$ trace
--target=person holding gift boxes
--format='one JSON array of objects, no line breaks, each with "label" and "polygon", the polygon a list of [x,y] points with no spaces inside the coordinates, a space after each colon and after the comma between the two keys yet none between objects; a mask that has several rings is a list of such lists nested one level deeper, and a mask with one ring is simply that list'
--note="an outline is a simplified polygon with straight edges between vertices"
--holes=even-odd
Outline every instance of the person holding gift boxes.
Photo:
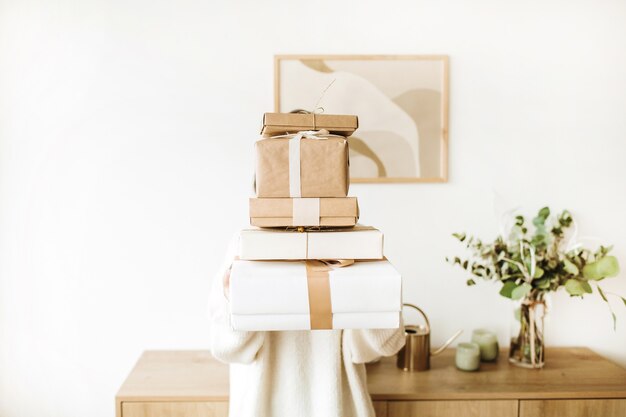
[{"label": "person holding gift boxes", "polygon": [[211,352],[218,359],[231,365],[230,417],[265,416],[375,417],[367,387],[364,363],[397,353],[404,343],[401,319],[401,277],[383,255],[383,234],[375,228],[355,225],[358,218],[357,198],[347,197],[349,181],[347,137],[357,126],[356,116],[265,114],[263,132],[275,135],[257,142],[256,198],[250,200],[251,225],[276,228],[243,229],[232,241],[224,264],[214,279],[210,302]]},{"label": "person holding gift boxes", "polygon": [[213,355],[219,360],[230,364],[230,390],[229,417],[282,417],[287,416],[310,417],[374,417],[375,415],[367,389],[365,364],[384,356],[391,356],[401,349],[405,341],[402,328],[382,329],[368,329],[277,331],[256,331],[234,330],[231,321],[229,294],[231,266],[237,254],[238,236],[233,243],[225,262],[214,278],[210,306],[211,335],[210,348]]}]

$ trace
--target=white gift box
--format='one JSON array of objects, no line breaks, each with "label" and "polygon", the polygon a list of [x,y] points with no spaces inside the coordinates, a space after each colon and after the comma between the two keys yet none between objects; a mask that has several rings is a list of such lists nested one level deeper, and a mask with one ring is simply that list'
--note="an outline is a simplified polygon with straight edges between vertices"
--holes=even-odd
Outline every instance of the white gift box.
[{"label": "white gift box", "polygon": [[[312,294],[310,283],[311,278],[307,265],[314,261],[257,261],[235,260],[230,275],[230,305],[233,327],[237,330],[304,330],[313,328],[311,312],[317,307],[311,304],[309,300],[319,300],[318,295]],[[398,328],[401,308],[401,276],[387,259],[379,260],[358,261],[349,266],[328,270],[326,284],[329,290],[329,307],[328,316],[332,315],[332,329],[359,328]]]},{"label": "white gift box", "polygon": [[383,233],[372,227],[358,225],[352,228],[309,231],[299,232],[295,230],[275,229],[245,229],[240,232],[239,249],[239,258],[246,260],[291,260],[314,259],[383,259]]}]

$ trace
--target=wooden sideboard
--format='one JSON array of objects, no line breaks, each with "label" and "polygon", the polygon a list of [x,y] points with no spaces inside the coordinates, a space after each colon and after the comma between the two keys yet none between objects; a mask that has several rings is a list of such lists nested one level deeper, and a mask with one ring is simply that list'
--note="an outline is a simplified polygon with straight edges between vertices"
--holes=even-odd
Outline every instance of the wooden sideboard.
[{"label": "wooden sideboard", "polygon": [[[548,348],[546,354],[547,363],[543,370],[522,369],[507,364],[507,351],[502,351],[498,363],[482,364],[480,372],[461,372],[454,368],[454,350],[449,350],[431,360],[431,371],[408,373],[395,368],[395,358],[388,358],[368,366],[368,385],[378,417],[622,417],[626,416],[626,370],[585,348]],[[212,358],[207,351],[147,351],[141,357],[115,397],[117,417],[226,417],[228,413],[228,367]]]}]

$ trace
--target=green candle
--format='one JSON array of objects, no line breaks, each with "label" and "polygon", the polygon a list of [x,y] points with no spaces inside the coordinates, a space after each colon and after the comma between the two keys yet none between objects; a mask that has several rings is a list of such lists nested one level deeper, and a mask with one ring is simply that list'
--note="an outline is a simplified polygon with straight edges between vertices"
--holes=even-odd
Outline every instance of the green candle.
[{"label": "green candle", "polygon": [[459,343],[456,350],[455,363],[457,368],[464,371],[475,371],[479,369],[480,363],[480,350],[479,346],[475,343]]},{"label": "green candle", "polygon": [[478,345],[480,350],[481,360],[487,362],[495,361],[498,357],[499,349],[497,337],[494,333],[484,329],[477,329],[473,331],[471,341]]}]

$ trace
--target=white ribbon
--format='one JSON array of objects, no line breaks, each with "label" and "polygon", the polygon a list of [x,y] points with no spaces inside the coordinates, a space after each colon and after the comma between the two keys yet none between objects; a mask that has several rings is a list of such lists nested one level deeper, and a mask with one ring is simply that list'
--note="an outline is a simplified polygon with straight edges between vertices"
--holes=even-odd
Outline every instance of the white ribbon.
[{"label": "white ribbon", "polygon": [[271,138],[288,138],[290,142],[289,143],[289,189],[290,197],[295,198],[301,198],[301,169],[300,165],[301,157],[301,146],[300,148],[301,139],[306,138],[306,139],[323,140],[331,138],[340,138],[345,140],[345,137],[338,135],[329,134],[328,130],[322,129],[323,130],[311,131],[301,131],[294,134],[274,136]]},{"label": "white ribbon", "polygon": [[292,226],[320,226],[320,198],[292,198]]}]

